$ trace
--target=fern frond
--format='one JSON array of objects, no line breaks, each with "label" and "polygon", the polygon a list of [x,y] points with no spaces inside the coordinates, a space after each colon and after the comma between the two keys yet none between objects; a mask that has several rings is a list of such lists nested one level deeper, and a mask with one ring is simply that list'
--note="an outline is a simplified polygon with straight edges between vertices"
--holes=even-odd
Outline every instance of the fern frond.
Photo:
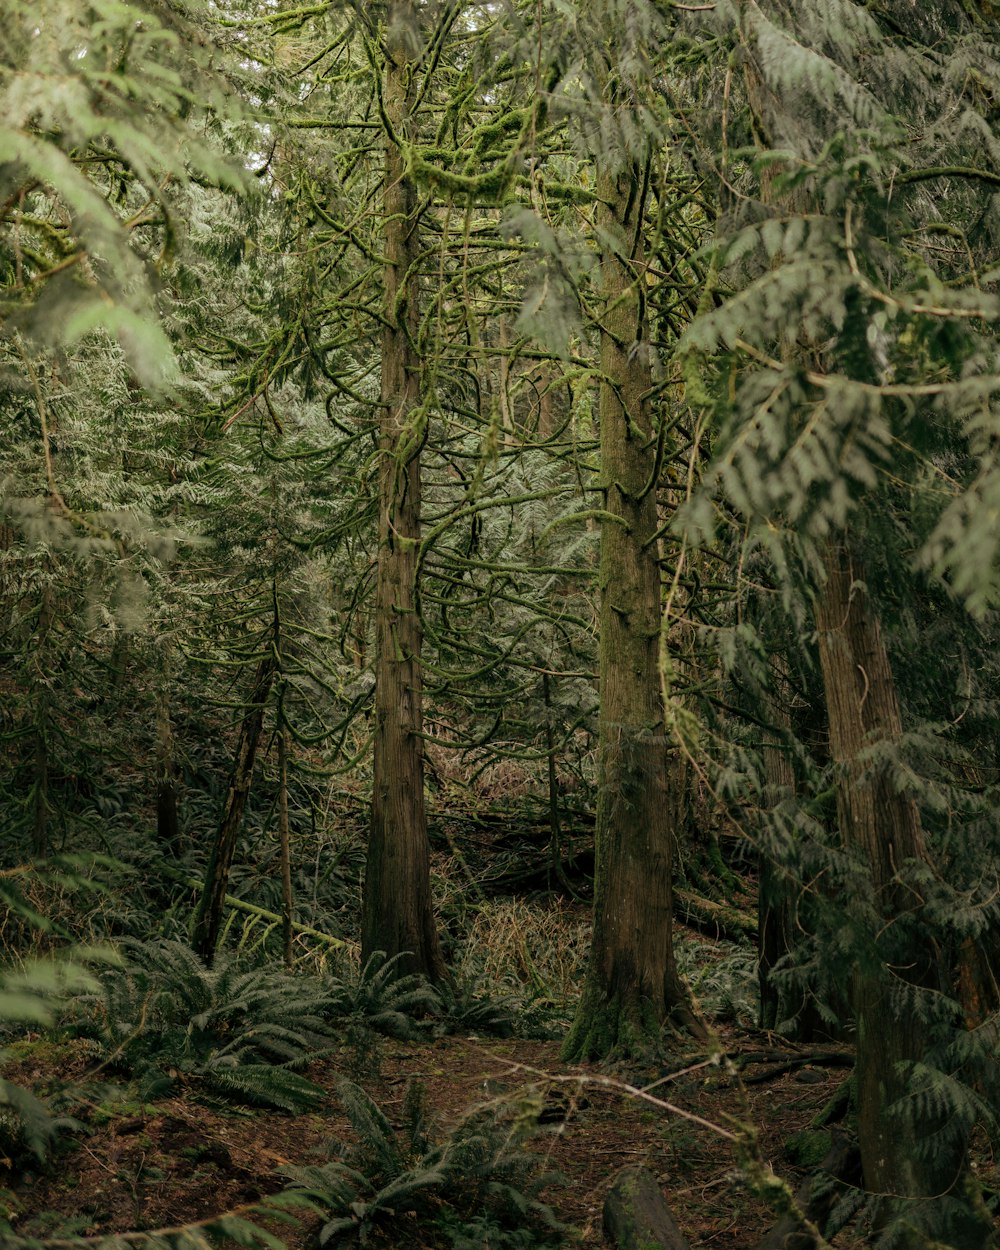
[{"label": "fern frond", "polygon": [[222,1239],[229,1239],[245,1250],[286,1250],[285,1242],[259,1221],[277,1222],[299,1228],[301,1223],[294,1212],[303,1206],[295,1194],[286,1191],[256,1203],[186,1224],[144,1231],[133,1231],[102,1236],[64,1236],[51,1238],[21,1237],[0,1220],[0,1232],[5,1250],[41,1250],[45,1247],[56,1246],[61,1250],[214,1250]]},{"label": "fern frond", "polygon": [[257,1105],[268,1106],[295,1113],[311,1110],[321,1103],[327,1095],[324,1089],[285,1067],[266,1064],[240,1064],[231,1066],[209,1063],[202,1071],[210,1087],[226,1095]]},{"label": "fern frond", "polygon": [[330,1045],[331,1035],[323,1014],[328,998],[318,983],[305,977],[291,978],[282,968],[248,970],[220,954],[215,967],[208,970],[183,942],[147,943],[131,940],[122,944],[130,955],[127,968],[112,970],[103,977],[103,997],[88,996],[78,1001],[78,1013],[90,1019],[108,1049],[106,1061],[131,1066],[139,1075],[161,1073],[172,1066],[207,1081],[217,1092],[289,1110],[312,1106],[322,1097],[322,1090],[289,1071],[292,1066],[301,1066]]},{"label": "fern frond", "polygon": [[397,1173],[403,1168],[405,1163],[392,1127],[382,1111],[360,1086],[345,1078],[337,1082],[336,1089],[338,1097],[360,1141],[359,1156],[364,1162],[365,1174],[374,1181]]},{"label": "fern frond", "polygon": [[328,995],[328,1009],[332,1017],[364,1024],[376,1031],[403,1038],[412,1037],[416,1027],[415,1016],[434,1012],[440,1005],[439,997],[424,977],[412,974],[399,976],[398,969],[402,954],[387,958],[385,952],[373,953],[355,978],[345,978],[331,982]]},{"label": "fern frond", "polygon": [[[11,1081],[0,1080],[0,1139],[13,1136],[21,1139],[20,1143],[38,1159],[44,1159],[54,1137],[62,1130],[73,1130],[81,1127],[78,1121],[66,1116],[53,1116],[43,1101],[27,1089]],[[0,1152],[10,1157],[14,1152],[10,1141],[0,1145]],[[13,1117],[15,1126],[13,1134],[4,1122],[9,1116]]]}]

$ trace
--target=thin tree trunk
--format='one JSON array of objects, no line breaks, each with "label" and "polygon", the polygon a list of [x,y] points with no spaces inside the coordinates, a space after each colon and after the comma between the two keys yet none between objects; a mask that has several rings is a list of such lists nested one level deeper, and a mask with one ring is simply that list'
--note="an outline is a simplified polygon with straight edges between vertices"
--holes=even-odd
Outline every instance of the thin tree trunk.
[{"label": "thin tree trunk", "polygon": [[[828,712],[831,754],[839,771],[838,816],[845,848],[856,853],[870,874],[872,896],[858,906],[874,908],[874,917],[859,914],[859,926],[875,925],[870,955],[854,969],[853,994],[857,1033],[856,1097],[859,1139],[865,1187],[885,1197],[880,1216],[882,1224],[893,1218],[896,1198],[941,1202],[947,1196],[962,1201],[966,1172],[965,1144],[959,1136],[943,1132],[932,1149],[918,1150],[918,1145],[947,1126],[925,1107],[915,1124],[898,1116],[910,1093],[910,1063],[925,1063],[933,1048],[926,1006],[921,1010],[918,991],[948,992],[949,975],[938,950],[929,938],[920,946],[914,939],[923,902],[916,888],[905,879],[909,863],[930,861],[917,805],[899,790],[890,770],[872,757],[872,748],[901,740],[902,719],[886,646],[865,585],[865,568],[844,542],[829,545],[825,579],[817,597],[815,615]],[[964,1250],[984,1245],[988,1232],[970,1207],[957,1212],[952,1231]],[[924,1238],[902,1233],[902,1245],[926,1245]],[[929,920],[922,932],[933,932]]]},{"label": "thin tree trunk", "polygon": [[169,694],[170,668],[165,664],[160,689],[157,694],[156,717],[156,756],[157,776],[156,785],[157,843],[162,853],[167,856],[173,856],[180,852],[180,842],[176,780]]},{"label": "thin tree trunk", "polygon": [[293,949],[294,903],[291,875],[289,811],[288,802],[288,727],[285,721],[282,695],[279,701],[278,726],[279,802],[278,807],[279,825],[280,862],[282,886],[282,912],[283,954],[285,965],[290,969],[293,963]]},{"label": "thin tree trunk", "polygon": [[33,644],[33,659],[37,680],[35,690],[35,720],[33,736],[34,773],[32,793],[32,854],[37,858],[45,857],[49,850],[49,755],[50,673],[46,672],[46,643],[54,619],[53,594],[50,585],[42,588],[37,627]]},{"label": "thin tree trunk", "polygon": [[382,339],[379,497],[380,527],[376,601],[375,712],[373,802],[363,903],[362,959],[381,949],[390,956],[401,954],[400,973],[420,973],[439,981],[445,974],[432,905],[424,792],[421,662],[422,628],[416,605],[416,576],[421,510],[420,450],[424,440],[426,415],[420,407],[420,363],[415,350],[420,320],[416,264],[419,255],[417,194],[398,143],[410,137],[415,89],[411,23],[416,20],[413,7],[398,0],[387,7],[387,55],[382,103],[388,121],[384,193],[385,323]]},{"label": "thin tree trunk", "polygon": [[49,701],[48,691],[43,687],[37,692],[34,734],[34,775],[32,793],[32,853],[35,858],[43,858],[49,851],[49,762],[48,739]]},{"label": "thin tree trunk", "polygon": [[[793,1013],[787,996],[771,976],[775,965],[788,954],[792,946],[794,900],[788,884],[781,874],[780,867],[763,848],[759,857],[758,902],[758,975],[760,995],[760,1028],[773,1030]],[[795,778],[790,757],[775,743],[770,743],[763,748],[766,773],[765,809],[771,810],[785,796],[794,792]],[[796,1028],[795,1037],[801,1036]]]},{"label": "thin tree trunk", "polygon": [[556,762],[556,742],[552,719],[552,711],[550,682],[548,673],[542,673],[543,700],[546,714],[545,730],[550,841],[549,848],[549,868],[550,884],[553,878],[567,891],[573,893],[562,862],[562,837],[560,808]]},{"label": "thin tree trunk", "polygon": [[250,699],[241,725],[236,754],[220,823],[213,845],[192,939],[193,949],[209,966],[213,959],[222,923],[228,879],[244,811],[251,786],[253,771],[263,723],[264,712],[276,672],[276,658],[270,644],[256,671]]},{"label": "thin tree trunk", "polygon": [[606,514],[601,527],[600,727],[593,940],[583,994],[562,1054],[569,1060],[640,1051],[657,1038],[668,1019],[697,1029],[675,962],[672,943],[672,885],[675,803],[670,789],[673,776],[665,735],[658,662],[661,605],[656,496],[657,450],[650,403],[651,367],[643,295],[642,217],[644,212],[643,173],[635,164],[601,172],[597,182],[599,236],[605,239],[602,272],[605,313],[601,330],[601,456]]}]

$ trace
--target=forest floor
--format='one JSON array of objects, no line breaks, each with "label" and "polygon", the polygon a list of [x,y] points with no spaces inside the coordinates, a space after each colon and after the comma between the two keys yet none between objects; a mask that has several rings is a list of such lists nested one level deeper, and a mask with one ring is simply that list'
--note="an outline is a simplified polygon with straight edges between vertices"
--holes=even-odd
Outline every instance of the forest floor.
[{"label": "forest floor", "polygon": [[[755,1124],[761,1157],[794,1186],[804,1173],[789,1158],[788,1142],[807,1129],[848,1075],[832,1051],[820,1065],[773,1037],[723,1027],[718,1037],[743,1074],[738,1080],[694,1053],[670,1056],[671,1068],[698,1066],[657,1086],[652,1095],[676,1105],[675,1112],[631,1094],[625,1087],[657,1081],[661,1070],[561,1064],[558,1041],[456,1037],[405,1043],[381,1038],[365,1055],[348,1051],[313,1064],[306,1075],[328,1090],[344,1074],[361,1083],[396,1127],[410,1081],[421,1082],[432,1124],[444,1134],[471,1109],[503,1100],[550,1104],[530,1148],[543,1155],[544,1169],[562,1173],[541,1195],[567,1227],[565,1246],[602,1247],[602,1207],[609,1187],[622,1167],[644,1164],[657,1178],[680,1228],[694,1249],[746,1250],[757,1245],[776,1217],[743,1184],[731,1141],[712,1126],[731,1132],[736,1124]],[[0,1208],[22,1236],[55,1238],[177,1226],[240,1207],[282,1187],[281,1165],[319,1163],[349,1139],[351,1128],[331,1091],[328,1104],[302,1115],[243,1109],[202,1097],[178,1081],[169,1096],[141,1105],[105,1084],[87,1087],[86,1071],[91,1058],[80,1044],[24,1043],[4,1074],[42,1093],[72,1086],[84,1132],[65,1137],[54,1158],[35,1173],[0,1178]],[[443,1244],[431,1230],[403,1226],[379,1244],[410,1250]],[[315,1245],[315,1223],[298,1231],[276,1230],[292,1248]]]}]

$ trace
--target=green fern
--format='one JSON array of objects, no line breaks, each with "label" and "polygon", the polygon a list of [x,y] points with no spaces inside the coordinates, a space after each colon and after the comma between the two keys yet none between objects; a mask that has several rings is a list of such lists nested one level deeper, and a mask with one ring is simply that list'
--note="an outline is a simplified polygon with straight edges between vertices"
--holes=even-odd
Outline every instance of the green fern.
[{"label": "green fern", "polygon": [[208,1089],[230,1100],[276,1108],[297,1114],[313,1109],[325,1095],[323,1089],[290,1069],[272,1064],[224,1064],[215,1059],[204,1065],[200,1073]]},{"label": "green fern", "polygon": [[404,1170],[408,1161],[408,1153],[400,1144],[387,1118],[377,1105],[360,1086],[344,1078],[336,1084],[337,1095],[361,1143],[356,1154],[358,1165],[369,1182],[380,1185]]},{"label": "green fern", "polygon": [[445,1144],[445,1164],[450,1180],[452,1202],[470,1211],[488,1211],[532,1217],[555,1228],[556,1224],[549,1208],[538,1200],[539,1191],[561,1179],[555,1172],[539,1172],[540,1158],[524,1149],[525,1142],[536,1133],[538,1116],[544,1103],[534,1094],[496,1108],[475,1109],[465,1117]]},{"label": "green fern", "polygon": [[424,977],[416,975],[399,975],[399,966],[402,954],[387,958],[384,952],[375,951],[355,977],[346,977],[332,981],[327,991],[327,1012],[332,1019],[350,1033],[359,1029],[366,1029],[404,1039],[412,1038],[417,1031],[417,1017],[433,1013],[440,1008],[440,999]]},{"label": "green fern", "polygon": [[553,1178],[537,1175],[539,1159],[522,1147],[534,1124],[517,1105],[504,1112],[476,1112],[465,1119],[447,1140],[429,1147],[420,1091],[413,1086],[407,1091],[406,1134],[400,1139],[377,1104],[356,1084],[342,1079],[336,1090],[359,1141],[347,1158],[308,1168],[290,1167],[282,1170],[291,1182],[291,1193],[302,1195],[328,1217],[320,1233],[320,1245],[350,1236],[364,1244],[379,1230],[390,1230],[407,1214],[441,1222],[452,1237],[474,1237],[485,1219],[500,1229],[510,1219],[538,1230],[542,1241],[560,1229],[550,1209],[537,1199],[538,1190]]},{"label": "green fern", "polygon": [[436,1030],[441,1034],[464,1033],[484,1034],[503,1038],[512,1037],[517,1030],[519,1005],[512,996],[492,997],[482,992],[478,983],[467,981],[456,981],[445,986],[441,993],[442,1014]]},{"label": "green fern", "polygon": [[192,1223],[146,1231],[133,1231],[102,1236],[82,1235],[77,1232],[81,1222],[74,1221],[58,1231],[62,1234],[53,1239],[22,1236],[5,1220],[0,1219],[0,1238],[5,1250],[45,1250],[55,1244],[62,1250],[214,1250],[221,1242],[230,1242],[244,1250],[286,1250],[286,1244],[268,1225],[288,1226],[294,1229],[301,1227],[297,1212],[309,1209],[307,1202],[294,1195],[287,1192]]},{"label": "green fern", "polygon": [[61,1132],[79,1129],[81,1124],[70,1116],[54,1116],[47,1104],[30,1091],[14,1082],[0,1080],[0,1156],[17,1161],[25,1152],[40,1160],[45,1158],[52,1143]]},{"label": "green fern", "polygon": [[[52,1022],[67,994],[89,992],[96,988],[95,977],[86,964],[96,959],[107,960],[110,953],[99,949],[79,947],[72,953],[64,952],[52,958],[26,960],[19,969],[0,968],[0,1037],[14,1025],[49,1026]],[[71,1117],[54,1117],[44,1102],[23,1086],[0,1078],[0,1153],[15,1161],[26,1153],[42,1159],[59,1131],[80,1127]],[[10,921],[22,923],[29,938],[39,931],[52,932],[57,927],[27,899],[19,884],[31,880],[70,889],[101,888],[83,874],[94,865],[94,858],[63,856],[13,869],[0,876],[0,901]]]},{"label": "green fern", "polygon": [[678,968],[689,984],[703,1011],[711,1018],[736,1022],[750,1028],[754,1025],[758,1008],[757,955],[750,947],[736,946],[725,948],[705,942],[678,943],[677,956]]},{"label": "green fern", "polygon": [[144,943],[131,940],[121,944],[130,957],[127,966],[104,975],[101,995],[83,995],[76,1003],[77,1026],[92,1031],[105,1046],[105,1063],[121,1066],[141,1079],[162,1083],[166,1070],[174,1069],[203,1082],[219,1094],[296,1112],[323,1099],[323,1090],[291,1071],[329,1048],[332,1038],[324,1017],[328,997],[318,983],[304,976],[292,977],[279,968],[249,968],[221,954],[211,969],[206,968],[187,946],[179,942]]},{"label": "green fern", "polygon": [[506,1228],[489,1215],[477,1216],[465,1219],[444,1212],[440,1220],[443,1230],[450,1241],[451,1250],[532,1250],[540,1244],[536,1231],[528,1227]]}]

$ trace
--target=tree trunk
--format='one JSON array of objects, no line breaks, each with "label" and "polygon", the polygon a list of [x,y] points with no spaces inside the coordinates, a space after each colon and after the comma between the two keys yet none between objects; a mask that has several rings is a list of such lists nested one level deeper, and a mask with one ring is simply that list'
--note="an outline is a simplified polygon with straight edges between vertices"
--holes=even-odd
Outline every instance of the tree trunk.
[{"label": "tree trunk", "polygon": [[282,694],[279,705],[278,746],[279,781],[279,802],[278,806],[281,879],[282,883],[282,912],[283,956],[286,967],[290,969],[293,964],[294,899],[291,876],[289,810],[288,805],[288,744],[289,732],[285,720]]},{"label": "tree trunk", "polygon": [[[901,1245],[926,1245],[923,1235],[906,1233],[907,1209],[952,1198],[957,1208],[949,1232],[965,1250],[984,1245],[988,1232],[973,1209],[964,1205],[965,1142],[947,1129],[942,1117],[911,1104],[909,1124],[903,1111],[911,1091],[909,1064],[926,1062],[933,1049],[926,1003],[921,1007],[921,991],[948,993],[948,971],[931,937],[932,922],[919,926],[922,898],[907,877],[909,864],[930,860],[916,803],[900,792],[888,767],[873,757],[873,748],[899,742],[902,735],[901,715],[887,650],[865,586],[865,568],[844,542],[829,546],[825,581],[817,596],[815,614],[829,722],[831,756],[839,771],[838,814],[844,848],[855,853],[870,874],[871,896],[854,904],[859,929],[867,930],[871,948],[853,970],[853,995],[857,1034],[856,1098],[860,1152],[866,1189],[883,1196],[878,1221],[884,1226],[899,1217]],[[918,1150],[917,1145],[940,1134],[932,1149]]]},{"label": "tree trunk", "polygon": [[641,1051],[657,1038],[668,1018],[695,1027],[688,999],[676,969],[672,944],[672,871],[675,807],[671,793],[672,770],[665,735],[658,661],[661,602],[656,497],[657,449],[650,402],[651,364],[645,321],[642,253],[643,175],[634,163],[615,172],[603,171],[597,185],[605,315],[601,330],[601,457],[606,513],[601,525],[600,724],[593,939],[585,986],[563,1054],[567,1060]]},{"label": "tree trunk", "polygon": [[34,775],[32,789],[32,855],[36,858],[44,858],[49,850],[49,757],[48,747],[49,695],[46,687],[41,687],[36,696],[36,711],[33,735],[34,741]]},{"label": "tree trunk", "polygon": [[213,959],[222,923],[228,878],[234,856],[238,834],[250,789],[255,761],[263,723],[264,712],[276,671],[276,659],[271,645],[257,667],[249,703],[241,726],[235,759],[220,823],[213,846],[192,939],[192,948],[209,966]]},{"label": "tree trunk", "polygon": [[545,731],[547,775],[549,834],[549,887],[559,886],[572,894],[572,889],[563,865],[562,854],[562,835],[558,779],[556,766],[557,746],[554,729],[550,682],[548,673],[542,673],[542,689],[545,712]]},{"label": "tree trunk", "polygon": [[416,351],[419,322],[417,263],[419,252],[417,194],[398,143],[410,138],[415,90],[413,52],[413,7],[398,0],[388,6],[387,56],[382,99],[387,121],[384,194],[385,324],[382,339],[379,496],[380,524],[376,601],[375,709],[373,802],[363,903],[362,960],[381,949],[390,957],[401,953],[400,973],[420,973],[439,981],[445,974],[432,905],[424,797],[421,662],[422,629],[416,606],[416,562],[420,533],[420,451],[425,435],[426,413],[420,405],[420,364]]},{"label": "tree trunk", "polygon": [[[760,995],[760,1028],[772,1030],[796,1013],[782,987],[772,979],[772,971],[777,963],[788,954],[792,947],[794,897],[788,883],[782,876],[779,866],[763,848],[759,857],[758,902],[758,975]],[[765,809],[770,810],[786,795],[794,792],[794,771],[790,758],[776,743],[764,746],[766,776]]]},{"label": "tree trunk", "polygon": [[48,636],[54,620],[53,593],[49,585],[42,588],[37,627],[35,632],[32,660],[37,678],[35,685],[35,720],[33,734],[33,761],[34,773],[32,791],[32,853],[35,858],[43,858],[49,851],[50,778],[49,773],[50,684],[52,675],[46,668],[50,662],[47,649]]},{"label": "tree trunk", "polygon": [[161,852],[168,857],[177,855],[181,850],[178,814],[176,778],[168,687],[170,677],[169,668],[165,666],[161,687],[157,695],[156,732],[156,755],[157,775],[156,786],[157,844]]}]

